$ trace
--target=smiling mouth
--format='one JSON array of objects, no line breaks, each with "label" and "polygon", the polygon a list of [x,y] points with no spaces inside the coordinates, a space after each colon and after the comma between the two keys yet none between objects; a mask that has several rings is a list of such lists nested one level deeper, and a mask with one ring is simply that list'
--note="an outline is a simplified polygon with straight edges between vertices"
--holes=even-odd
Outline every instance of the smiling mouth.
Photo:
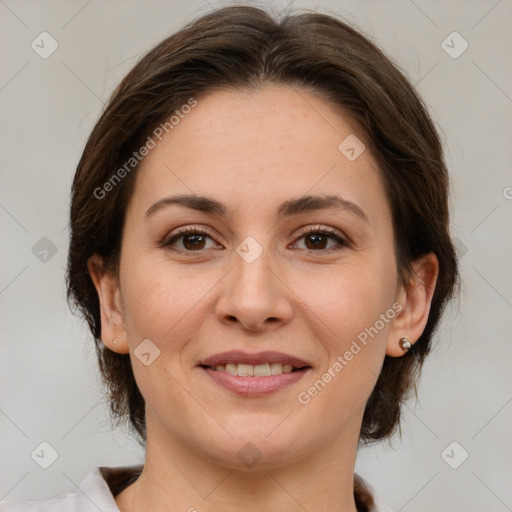
[{"label": "smiling mouth", "polygon": [[291,373],[305,370],[311,368],[310,366],[296,367],[288,364],[274,363],[267,363],[254,365],[241,363],[229,363],[227,364],[221,364],[214,366],[201,365],[203,368],[225,373],[236,376],[245,377],[266,377]]}]

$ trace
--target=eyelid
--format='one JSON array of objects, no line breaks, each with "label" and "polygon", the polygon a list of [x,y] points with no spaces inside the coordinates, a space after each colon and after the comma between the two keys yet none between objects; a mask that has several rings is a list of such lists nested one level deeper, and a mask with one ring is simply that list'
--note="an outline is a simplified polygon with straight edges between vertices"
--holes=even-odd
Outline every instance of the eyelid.
[{"label": "eyelid", "polygon": [[163,238],[161,245],[164,246],[168,245],[172,239],[176,238],[180,238],[180,235],[185,235],[190,233],[190,232],[208,235],[211,238],[215,241],[217,236],[215,232],[209,228],[205,226],[201,225],[188,225],[179,227],[174,230]]},{"label": "eyelid", "polygon": [[[339,245],[347,247],[352,244],[351,240],[345,234],[334,228],[318,224],[316,225],[308,225],[301,228],[294,238],[293,245],[301,238],[306,235],[314,233],[326,234],[337,241]],[[216,237],[218,236],[208,227],[201,225],[187,225],[175,229],[173,232],[165,236],[160,245],[164,247],[169,245],[173,239],[178,239],[187,234],[194,233],[204,234],[208,236],[217,244]],[[336,246],[329,249],[316,251],[311,251],[313,252],[326,253],[338,249]],[[200,250],[196,253],[205,252]],[[192,253],[195,251],[185,251]]]},{"label": "eyelid", "polygon": [[[339,245],[343,246],[348,247],[352,245],[351,239],[342,232],[333,227],[318,225],[309,225],[301,229],[296,236],[294,244],[299,239],[306,235],[317,233],[324,234],[329,236],[337,241]],[[338,249],[339,248],[333,247],[322,251],[312,251],[315,252],[323,253]]]},{"label": "eyelid", "polygon": [[324,232],[335,235],[339,237],[344,239],[348,239],[344,233],[332,227],[326,226],[319,224],[314,225],[308,225],[302,228],[301,227],[297,236],[302,236],[309,233],[314,232]]}]

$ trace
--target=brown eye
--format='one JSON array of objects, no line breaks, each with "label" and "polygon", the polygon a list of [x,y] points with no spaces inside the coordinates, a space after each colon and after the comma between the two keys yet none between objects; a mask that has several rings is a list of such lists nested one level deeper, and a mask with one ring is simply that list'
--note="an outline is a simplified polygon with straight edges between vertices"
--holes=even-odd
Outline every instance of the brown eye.
[{"label": "brown eye", "polygon": [[[164,247],[174,247],[176,250],[186,252],[200,252],[206,249],[215,247],[215,243],[211,247],[206,247],[208,239],[214,242],[212,235],[203,229],[195,228],[182,228],[161,244]],[[301,234],[297,240],[304,239],[305,247],[302,249],[314,252],[328,252],[332,250],[338,250],[342,247],[348,247],[348,242],[336,232],[326,228],[311,228]],[[328,244],[331,240],[331,245]]]},{"label": "brown eye", "polygon": [[[321,234],[310,234],[305,237],[307,249],[325,249],[326,247],[326,243],[328,242],[328,238],[331,238]],[[307,241],[311,241],[308,245]]]},{"label": "brown eye", "polygon": [[[303,232],[299,239],[305,239],[305,249],[315,252],[334,250],[340,246],[348,246],[347,241],[335,232],[328,229],[311,228],[305,232]],[[334,241],[332,245],[327,247],[329,240]]]},{"label": "brown eye", "polygon": [[[211,235],[207,232],[201,229],[195,228],[185,228],[180,230],[175,234],[166,240],[162,245],[165,247],[169,247],[177,245],[177,250],[185,251],[186,252],[201,251],[209,247],[205,247],[208,238],[213,241]],[[181,245],[179,242],[181,239]]]},{"label": "brown eye", "polygon": [[182,236],[183,242],[184,247],[188,249],[193,250],[203,249],[205,241],[205,235],[191,234]]}]

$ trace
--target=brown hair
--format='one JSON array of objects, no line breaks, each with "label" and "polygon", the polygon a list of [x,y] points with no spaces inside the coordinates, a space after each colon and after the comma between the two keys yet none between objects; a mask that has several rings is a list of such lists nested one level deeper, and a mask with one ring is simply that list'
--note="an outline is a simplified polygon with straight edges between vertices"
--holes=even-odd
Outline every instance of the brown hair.
[{"label": "brown hair", "polygon": [[[129,173],[125,164],[144,143],[151,131],[192,98],[223,88],[239,89],[270,84],[306,87],[350,115],[359,125],[368,147],[378,164],[392,211],[397,266],[404,283],[412,276],[411,261],[432,251],[439,259],[439,273],[427,324],[420,338],[404,357],[386,357],[375,387],[366,405],[359,439],[366,443],[390,436],[399,424],[401,404],[413,389],[425,358],[431,349],[431,340],[445,305],[458,281],[457,261],[449,234],[448,175],[438,134],[424,104],[404,75],[376,46],[354,28],[331,16],[310,12],[287,16],[279,22],[265,11],[254,7],[234,6],[216,10],[203,16],[164,40],[142,58],[117,87],[90,136],[78,166],[73,184],[70,217],[70,244],[67,279],[69,304],[75,304],[88,323],[95,340],[101,375],[108,392],[112,419],[129,419],[131,428],[145,444],[145,402],[136,384],[128,355],[106,350],[100,341],[101,332],[99,299],[87,268],[87,260],[96,252],[103,258],[105,268],[117,271],[125,210],[132,193],[137,166]],[[98,192],[124,164],[127,171],[109,188],[107,200]]]}]

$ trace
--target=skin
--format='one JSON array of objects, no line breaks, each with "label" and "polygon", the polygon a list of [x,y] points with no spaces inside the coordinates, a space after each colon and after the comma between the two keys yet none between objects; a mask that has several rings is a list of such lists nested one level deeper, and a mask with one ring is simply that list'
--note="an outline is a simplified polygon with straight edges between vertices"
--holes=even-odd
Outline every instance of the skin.
[{"label": "skin", "polygon": [[[397,358],[404,354],[398,340],[405,335],[414,344],[425,327],[438,271],[438,261],[432,253],[413,263],[417,275],[404,287],[397,276],[391,213],[375,160],[367,149],[351,162],[337,148],[350,133],[362,137],[354,123],[325,101],[303,89],[271,86],[251,91],[217,91],[198,99],[198,104],[143,160],[125,218],[119,275],[104,271],[96,254],[89,260],[89,270],[100,297],[102,337],[109,350],[130,354],[136,381],[146,401],[147,443],[145,466],[140,479],[114,498],[121,511],[229,511],[300,510],[357,512],[353,496],[353,475],[362,416],[386,354]],[[253,352],[276,350],[306,359],[314,369],[296,384],[263,398],[243,397],[221,387],[196,366],[204,357],[233,348]],[[403,309],[306,405],[296,398],[323,375],[364,329],[371,326],[398,301]],[[277,209],[282,202],[307,195],[339,195],[359,206],[368,220],[349,210],[338,209],[311,211],[278,220]],[[225,218],[176,205],[162,208],[149,217],[144,215],[150,206],[167,195],[192,193],[208,196],[225,204],[228,214]],[[181,226],[206,227],[213,233],[197,245],[190,239],[178,238],[172,246],[163,247],[158,243]],[[301,227],[329,227],[351,242],[346,247],[330,237],[315,246],[311,236],[301,236]],[[256,260],[248,264],[235,249],[249,235],[264,249]],[[157,346],[161,354],[147,367],[133,353],[145,338]],[[250,468],[236,454],[249,442],[262,457]]]}]

